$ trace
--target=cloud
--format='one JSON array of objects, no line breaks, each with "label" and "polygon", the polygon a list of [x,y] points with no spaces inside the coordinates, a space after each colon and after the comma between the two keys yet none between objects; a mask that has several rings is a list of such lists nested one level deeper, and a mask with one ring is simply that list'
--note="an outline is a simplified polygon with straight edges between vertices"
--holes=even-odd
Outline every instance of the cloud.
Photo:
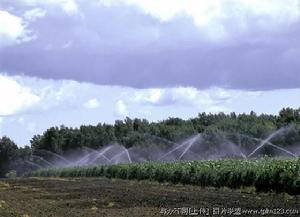
[{"label": "cloud", "polygon": [[44,1],[30,0],[19,0],[15,2],[5,1],[4,8],[14,7],[11,13],[16,13],[21,20],[25,12],[40,8],[46,11],[45,17],[27,23],[25,27],[36,35],[36,39],[0,49],[0,69],[13,75],[22,73],[28,76],[38,77],[48,79],[68,79],[93,83],[101,85],[118,85],[139,88],[164,88],[181,86],[205,89],[216,86],[223,88],[257,90],[292,88],[300,87],[300,79],[299,75],[300,65],[298,59],[300,54],[299,1],[292,0],[282,1],[278,0],[270,1],[265,0],[237,1],[228,0],[222,1],[198,1],[194,0],[184,1],[137,1],[133,0],[123,1],[98,1],[48,0]]},{"label": "cloud", "polygon": [[38,6],[49,7],[57,7],[61,9],[66,13],[69,15],[72,15],[78,12],[78,6],[76,2],[76,0],[42,0],[44,1],[36,0],[16,0],[16,2],[19,6],[22,5],[34,7]]},{"label": "cloud", "polygon": [[24,41],[29,41],[31,38],[30,33],[26,28],[26,27],[22,18],[14,15],[6,11],[0,10],[0,18],[1,22],[0,29],[0,48],[6,46],[11,45],[16,43],[20,43]]},{"label": "cloud", "polygon": [[[234,98],[234,94],[227,90],[216,88],[206,89],[202,91],[192,87],[177,87],[175,88],[147,89],[139,90],[135,90],[135,93],[131,100],[133,103],[137,103],[143,106],[151,106],[158,107],[162,106],[181,107],[187,107],[196,108],[200,110],[209,110],[212,112],[227,111],[228,109],[224,105],[230,99]],[[226,97],[222,96],[226,94]]]},{"label": "cloud", "polygon": [[14,79],[5,75],[0,75],[0,115],[3,116],[11,115],[24,111],[29,108],[35,105],[41,100],[39,96],[33,93],[30,87],[25,86],[18,82]]},{"label": "cloud", "polygon": [[299,0],[289,0],[288,2],[280,0],[274,0],[271,2],[268,0],[220,0],[213,1],[209,0],[189,0],[185,1],[179,0],[164,0],[163,3],[159,0],[150,1],[146,0],[104,0],[100,3],[108,7],[125,4],[138,7],[146,14],[148,14],[158,19],[162,22],[169,22],[175,19],[179,16],[185,16],[190,17],[198,28],[205,30],[206,36],[212,39],[222,39],[223,37],[227,37],[234,33],[230,27],[232,21],[235,20],[235,24],[241,31],[245,31],[253,25],[253,23],[249,23],[249,17],[253,17],[257,18],[257,24],[262,28],[278,27],[298,20],[300,15],[299,8]]},{"label": "cloud", "polygon": [[[78,93],[85,88],[86,85],[73,81],[61,80],[62,81],[46,80],[33,77],[21,76],[8,76],[10,75],[0,73],[0,99],[1,103],[0,108],[0,116],[9,116],[25,114],[38,114],[45,113],[53,109],[57,111],[78,109],[88,99],[78,97]],[[97,104],[96,100],[92,100],[87,102],[86,106],[96,106]]]},{"label": "cloud", "polygon": [[81,125],[95,125],[100,122],[113,124],[116,119],[122,119],[128,116],[131,118],[145,118],[151,121],[156,121],[165,119],[172,116],[187,119],[192,117],[196,117],[199,112],[233,112],[240,113],[254,111],[257,113],[277,114],[279,110],[285,107],[291,107],[295,108],[299,107],[300,94],[300,89],[263,90],[257,91],[242,90],[214,87],[203,89],[192,87],[184,87],[180,86],[174,87],[152,88],[142,89],[120,86],[97,85],[90,83],[86,83],[69,80],[62,80],[42,79],[34,77],[22,76],[13,76],[5,74],[0,74],[0,123],[0,134],[9,136],[19,144],[27,144],[34,134],[41,133],[52,126],[58,126],[62,124],[72,127],[78,127]]},{"label": "cloud", "polygon": [[99,103],[98,99],[94,98],[92,99],[91,99],[84,103],[84,107],[88,109],[95,109],[100,107],[100,101]]},{"label": "cloud", "polygon": [[[125,4],[138,7],[146,13],[159,19],[165,22],[175,18],[182,13],[192,17],[199,26],[210,24],[215,21],[218,20],[226,19],[234,13],[239,17],[248,16],[253,14],[263,16],[270,16],[276,23],[282,19],[294,19],[299,17],[299,0],[288,0],[288,5],[286,1],[278,0],[274,0],[271,2],[268,0],[218,0],[214,1],[208,0],[189,0],[185,1],[179,0],[166,0],[162,1],[158,0],[149,1],[145,0],[98,0],[99,3],[108,7]],[[278,13],[283,13],[284,17],[277,18]]]},{"label": "cloud", "polygon": [[32,22],[38,19],[39,18],[41,18],[45,16],[46,14],[46,10],[45,10],[41,8],[33,8],[33,9],[26,11],[25,10],[24,17],[25,19]]},{"label": "cloud", "polygon": [[[0,115],[5,116],[22,115],[17,122],[24,122],[23,115],[36,115],[47,114],[52,111],[56,113],[63,112],[87,111],[91,113],[101,110],[105,117],[113,116],[118,117],[124,117],[130,115],[147,116],[151,114],[155,115],[155,110],[166,109],[169,111],[174,108],[180,110],[192,109],[194,111],[205,111],[214,112],[235,110],[230,106],[244,99],[252,100],[264,97],[265,91],[250,91],[213,87],[205,89],[199,89],[192,87],[152,88],[140,89],[117,86],[106,86],[94,85],[90,83],[81,83],[70,80],[46,80],[32,77],[20,76],[9,76],[4,74],[0,74],[0,81],[1,91],[0,98],[1,102],[0,111]],[[244,102],[245,106],[248,103]]]},{"label": "cloud", "polygon": [[115,116],[119,117],[123,117],[121,118],[128,116],[128,113],[127,106],[123,100],[119,100],[116,102],[115,109]]},{"label": "cloud", "polygon": [[[177,87],[173,88],[149,89],[135,90],[134,96],[130,99],[135,103],[138,103],[151,105],[156,106],[179,106],[177,105],[186,106],[194,106],[200,109],[206,107],[216,106],[228,103],[229,101],[233,100],[238,97],[245,96],[259,96],[260,92],[256,91],[249,91],[233,90],[214,87],[208,89],[202,90],[192,87]],[[218,110],[220,111],[225,108],[223,107]]]},{"label": "cloud", "polygon": [[148,89],[136,90],[134,96],[132,100],[135,102],[142,103],[159,106],[163,106],[177,104],[184,104],[188,106],[195,103],[199,94],[199,92],[196,88],[190,87],[178,87],[174,88],[162,88]]},{"label": "cloud", "polygon": [[[123,97],[126,103],[130,105],[137,104],[144,108],[149,109],[166,107],[167,108],[176,108],[184,110],[184,108],[192,108],[197,111],[214,112],[228,112],[236,110],[231,106],[242,99],[248,99],[249,102],[262,96],[266,92],[260,91],[249,91],[230,89],[215,87],[204,89],[199,89],[192,87],[175,87],[173,88],[166,88],[144,89],[135,89],[133,94],[129,93]],[[243,103],[247,104],[246,102]]]}]

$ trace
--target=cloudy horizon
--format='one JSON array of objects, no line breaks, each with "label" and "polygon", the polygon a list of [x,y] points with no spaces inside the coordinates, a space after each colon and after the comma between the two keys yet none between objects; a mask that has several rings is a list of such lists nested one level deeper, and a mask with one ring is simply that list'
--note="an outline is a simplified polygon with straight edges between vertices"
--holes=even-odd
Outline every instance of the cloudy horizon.
[{"label": "cloudy horizon", "polygon": [[63,125],[77,127],[83,124],[112,123],[117,119],[138,117],[156,121],[170,117],[191,118],[202,112],[225,112],[248,113],[253,110],[257,113],[276,114],[283,107],[299,108],[300,102],[300,0],[164,0],[160,1],[132,0],[93,0],[89,1],[77,0],[19,0],[13,1],[1,0],[0,8],[0,136],[7,135],[21,146],[29,144],[30,138],[52,126]]}]

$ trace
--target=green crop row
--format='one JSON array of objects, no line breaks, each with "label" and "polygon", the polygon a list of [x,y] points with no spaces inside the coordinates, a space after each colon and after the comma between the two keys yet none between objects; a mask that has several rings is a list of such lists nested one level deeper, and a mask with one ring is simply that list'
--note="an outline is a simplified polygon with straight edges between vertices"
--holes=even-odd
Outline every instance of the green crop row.
[{"label": "green crop row", "polygon": [[163,162],[153,162],[94,166],[84,167],[60,168],[54,168],[42,169],[28,173],[24,176],[33,177],[101,177],[155,181],[198,185],[205,187],[207,186],[237,188],[251,186],[255,186],[256,190],[266,192],[270,191],[279,192],[286,192],[293,195],[300,194],[300,159],[271,159],[249,160],[224,159],[222,160],[200,161],[185,161]]}]

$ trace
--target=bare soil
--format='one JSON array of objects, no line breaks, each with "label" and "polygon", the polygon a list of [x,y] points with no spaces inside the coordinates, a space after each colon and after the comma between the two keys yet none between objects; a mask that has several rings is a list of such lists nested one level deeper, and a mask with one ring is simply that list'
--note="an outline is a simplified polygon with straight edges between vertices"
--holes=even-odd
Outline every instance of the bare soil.
[{"label": "bare soil", "polygon": [[[267,208],[271,209],[275,208],[282,209],[300,209],[300,196],[291,196],[287,194],[265,193],[257,193],[251,188],[234,190],[228,189],[202,188],[197,186],[185,185],[177,185],[166,183],[160,183],[144,181],[132,181],[115,179],[99,178],[80,178],[76,179],[72,178],[68,179],[56,178],[22,178],[18,179],[4,179],[0,180],[0,217],[81,217],[85,216],[90,217],[103,217],[107,216],[111,217],[126,216],[130,217],[153,216],[165,216],[160,212],[166,209],[181,208],[185,207],[192,208],[209,208],[212,216],[212,208],[237,208],[258,210]],[[291,215],[284,215],[275,214],[266,216],[293,216]],[[238,216],[254,216],[254,214],[242,214]],[[230,216],[229,214],[223,215],[213,215],[215,216]],[[180,215],[168,213],[171,215],[178,216]],[[299,214],[294,216],[300,216],[300,211]]]}]

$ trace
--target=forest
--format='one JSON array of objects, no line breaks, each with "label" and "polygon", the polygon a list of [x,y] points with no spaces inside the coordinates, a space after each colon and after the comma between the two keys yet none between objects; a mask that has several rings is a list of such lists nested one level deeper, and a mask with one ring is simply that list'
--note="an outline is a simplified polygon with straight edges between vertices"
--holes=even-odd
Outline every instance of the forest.
[{"label": "forest", "polygon": [[[278,115],[257,114],[252,111],[248,114],[237,114],[233,112],[229,114],[221,113],[216,114],[206,113],[199,113],[197,117],[186,120],[178,118],[171,117],[165,120],[157,122],[150,122],[145,119],[131,119],[127,116],[125,120],[116,120],[114,124],[110,124],[100,123],[95,126],[89,125],[83,125],[78,128],[73,128],[62,125],[49,128],[41,135],[34,135],[29,144],[24,147],[20,147],[7,136],[0,137],[0,177],[4,177],[10,171],[14,170],[19,175],[32,169],[29,164],[24,164],[25,160],[37,156],[45,157],[42,151],[46,151],[63,155],[71,151],[85,148],[98,149],[106,145],[115,143],[120,144],[127,148],[150,145],[154,143],[158,144],[162,141],[178,142],[195,134],[200,133],[209,138],[212,144],[217,143],[217,139],[221,136],[229,136],[233,140],[237,139],[236,135],[247,135],[256,138],[264,138],[276,130],[288,126],[293,126],[294,130],[289,132],[287,136],[274,142],[284,147],[296,144],[300,144],[300,108],[296,109],[290,108],[284,108],[279,111]],[[161,145],[168,145],[167,142]]]}]

